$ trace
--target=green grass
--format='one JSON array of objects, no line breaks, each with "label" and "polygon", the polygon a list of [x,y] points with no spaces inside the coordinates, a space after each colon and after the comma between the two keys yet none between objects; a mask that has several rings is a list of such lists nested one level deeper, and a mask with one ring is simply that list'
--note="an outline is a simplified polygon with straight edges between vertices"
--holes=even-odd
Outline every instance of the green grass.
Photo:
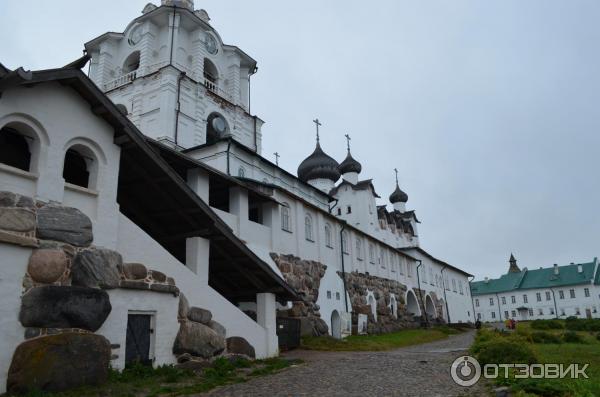
[{"label": "green grass", "polygon": [[[590,379],[520,379],[498,380],[497,383],[510,386],[517,397],[553,396],[560,397],[591,397],[600,396],[600,342],[596,337],[596,332],[586,331],[577,331],[576,333],[581,339],[581,343],[568,343],[564,342],[560,344],[534,343],[530,334],[537,331],[531,327],[531,322],[520,322],[517,326],[517,331],[513,334],[503,337],[508,338],[515,338],[523,343],[529,344],[537,357],[539,363],[574,364],[589,364],[586,373]],[[562,338],[566,332],[573,332],[563,329],[545,329],[544,332],[552,334]],[[495,333],[486,329],[484,339]],[[502,337],[497,335],[492,337]]]},{"label": "green grass", "polygon": [[449,335],[462,332],[462,331],[447,327],[440,327],[431,329],[408,329],[393,333],[377,335],[369,335],[349,336],[341,341],[328,336],[314,337],[304,337],[302,340],[302,348],[311,350],[332,351],[381,351],[388,350],[445,339]]},{"label": "green grass", "polygon": [[108,383],[98,387],[85,387],[61,393],[47,393],[39,391],[32,391],[24,396],[29,397],[103,397],[107,396],[122,397],[151,397],[182,396],[202,393],[223,385],[244,382],[253,377],[268,375],[302,362],[298,360],[287,360],[279,358],[251,361],[241,359],[231,362],[223,358],[215,360],[212,366],[205,369],[202,374],[198,375],[191,371],[178,369],[173,366],[162,366],[154,369],[140,365],[136,365],[121,372],[111,370]]}]

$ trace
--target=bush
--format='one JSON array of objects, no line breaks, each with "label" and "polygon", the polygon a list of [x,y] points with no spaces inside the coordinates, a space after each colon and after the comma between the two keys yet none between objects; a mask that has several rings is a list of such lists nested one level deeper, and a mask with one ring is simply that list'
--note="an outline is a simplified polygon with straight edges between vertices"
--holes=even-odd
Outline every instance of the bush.
[{"label": "bush", "polygon": [[559,329],[564,329],[563,325],[560,321],[556,320],[533,320],[530,325],[532,329],[542,330]]},{"label": "bush", "polygon": [[575,317],[568,317],[565,323],[565,328],[572,331],[581,331],[600,332],[600,319],[579,319]]},{"label": "bush", "polygon": [[567,331],[562,335],[564,343],[585,343],[585,342],[581,336],[575,332],[571,331]]},{"label": "bush", "polygon": [[531,333],[531,338],[534,343],[547,344],[558,344],[563,343],[561,339],[558,335],[547,332],[541,331],[536,331]]},{"label": "bush", "polygon": [[477,348],[476,357],[482,365],[487,364],[504,364],[517,363],[532,364],[537,362],[537,359],[533,350],[532,349],[530,344],[508,338],[497,338],[483,343]]},{"label": "bush", "polygon": [[519,379],[515,384],[515,388],[523,391],[527,393],[531,393],[536,396],[555,397],[559,397],[567,395],[571,395],[568,386],[562,382],[555,381],[551,381],[544,379]]},{"label": "bush", "polygon": [[600,333],[599,331],[596,335],[596,338],[599,342],[600,340]]}]

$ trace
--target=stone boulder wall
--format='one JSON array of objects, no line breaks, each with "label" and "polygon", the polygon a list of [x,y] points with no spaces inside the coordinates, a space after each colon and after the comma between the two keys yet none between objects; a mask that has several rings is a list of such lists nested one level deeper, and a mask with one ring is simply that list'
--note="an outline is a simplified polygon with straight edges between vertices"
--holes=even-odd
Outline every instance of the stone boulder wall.
[{"label": "stone boulder wall", "polygon": [[98,385],[103,383],[107,380],[111,351],[110,342],[102,336],[88,333],[62,333],[60,334],[40,337],[28,340],[20,344],[15,351],[8,374],[7,389],[9,393],[24,393],[38,391],[56,392],[87,385]]},{"label": "stone boulder wall", "polygon": [[301,259],[292,255],[282,255],[271,253],[271,257],[277,265],[285,280],[298,294],[303,300],[292,302],[292,308],[288,310],[278,312],[278,316],[297,318],[301,320],[301,332],[302,336],[309,335],[319,336],[328,334],[328,328],[326,322],[322,320],[317,302],[319,295],[319,289],[321,281],[325,274],[327,267],[320,262]]},{"label": "stone boulder wall", "polygon": [[42,239],[64,242],[77,247],[87,247],[93,242],[92,224],[90,219],[78,209],[74,208],[52,205],[47,205],[37,209],[37,238]]},{"label": "stone boulder wall", "polygon": [[191,321],[204,324],[208,326],[212,319],[212,313],[208,310],[196,307],[192,307],[188,309],[187,318]]},{"label": "stone boulder wall", "polygon": [[121,279],[119,269],[122,268],[123,261],[121,255],[117,252],[108,249],[93,248],[80,251],[74,257],[71,271],[72,277],[72,285],[93,288],[113,289],[119,287]]},{"label": "stone boulder wall", "polygon": [[66,253],[62,250],[54,249],[41,249],[37,250],[34,250],[29,261],[27,271],[34,282],[46,284],[51,284],[56,282],[64,276],[67,271],[70,263]]},{"label": "stone boulder wall", "polygon": [[112,309],[108,295],[104,290],[81,287],[56,286],[43,286],[30,289],[22,298],[21,309],[19,315],[19,320],[24,327],[47,328],[79,328],[91,331],[96,331],[102,326]]},{"label": "stone boulder wall", "polygon": [[205,359],[209,359],[221,353],[225,350],[225,339],[212,329],[203,324],[190,321],[182,321],[173,347],[173,354],[178,355],[188,353],[192,356],[200,357]]},{"label": "stone boulder wall", "polygon": [[241,337],[231,337],[226,339],[227,352],[231,354],[238,354],[247,356],[253,359],[255,358],[255,350],[253,346],[245,339]]},{"label": "stone boulder wall", "polygon": [[[406,286],[395,280],[391,280],[356,272],[346,273],[346,285],[353,311],[352,315],[353,333],[356,329],[358,324],[358,314],[364,314],[368,316],[368,332],[375,334],[394,332],[401,329],[417,327],[419,324],[406,310],[404,299],[407,290]],[[367,302],[367,292],[371,290],[376,301],[377,320],[376,322],[370,307]],[[395,295],[397,306],[397,318],[393,315],[390,304],[391,304],[391,294]],[[342,272],[338,272],[339,277],[343,277]]]}]

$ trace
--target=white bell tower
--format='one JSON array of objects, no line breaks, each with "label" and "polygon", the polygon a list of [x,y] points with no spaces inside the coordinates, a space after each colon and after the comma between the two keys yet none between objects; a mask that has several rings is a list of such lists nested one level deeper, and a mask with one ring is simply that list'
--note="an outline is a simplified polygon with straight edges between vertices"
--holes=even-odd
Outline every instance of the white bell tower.
[{"label": "white bell tower", "polygon": [[209,24],[210,18],[205,10],[194,10],[194,0],[162,0],[159,7],[149,3],[144,9],[141,16],[133,20],[122,33],[106,33],[84,45],[91,58],[90,77],[110,99],[121,107],[136,126],[145,134],[179,149],[185,149],[217,142],[223,139],[232,138],[256,152],[261,153],[261,132],[262,120],[250,114],[250,78],[257,71],[256,61],[237,47],[224,44],[218,32]]}]

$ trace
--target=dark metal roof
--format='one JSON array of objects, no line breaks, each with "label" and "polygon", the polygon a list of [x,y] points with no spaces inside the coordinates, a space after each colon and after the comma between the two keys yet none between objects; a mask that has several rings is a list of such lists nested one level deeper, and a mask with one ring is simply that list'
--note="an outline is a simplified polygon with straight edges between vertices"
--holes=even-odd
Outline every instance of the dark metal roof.
[{"label": "dark metal roof", "polygon": [[468,277],[472,277],[473,275],[443,261],[437,258],[436,258],[422,248],[420,247],[407,247],[403,248],[400,248],[401,251],[416,251],[422,254],[432,260],[439,263],[446,267],[456,271],[465,275]]},{"label": "dark metal roof", "polygon": [[339,165],[336,160],[335,160],[324,152],[321,148],[318,141],[314,152],[309,156],[299,165],[297,173],[299,179],[305,182],[316,179],[328,179],[335,182],[339,179],[341,175],[338,169]]},{"label": "dark metal roof", "polygon": [[390,195],[389,199],[392,204],[400,202],[405,203],[408,201],[408,195],[400,189],[398,184],[396,184],[396,188],[392,194]]},{"label": "dark metal roof", "polygon": [[257,158],[262,162],[276,169],[287,176],[297,181],[312,192],[320,196],[326,197],[329,202],[333,201],[335,199],[330,195],[301,180],[295,175],[280,167],[276,164],[262,156],[253,150],[241,143],[231,137],[225,137],[219,139],[214,142],[199,145],[189,148],[183,150],[182,153],[190,153],[197,150],[201,150],[219,143],[227,142]]},{"label": "dark metal roof", "polygon": [[177,172],[146,142],[146,138],[135,126],[97,86],[77,68],[64,68],[38,71],[29,74],[17,73],[19,78],[9,78],[12,71],[0,79],[0,93],[7,88],[20,85],[29,86],[51,82],[59,82],[64,86],[71,88],[90,104],[91,112],[104,120],[114,128],[114,143],[121,148],[120,170],[117,197],[120,211],[179,260],[185,264],[185,242],[188,237],[200,237],[210,240],[210,265],[209,284],[231,302],[253,300],[258,292],[270,292],[276,294],[280,302],[299,299],[296,293],[272,268],[253,253],[209,206],[196,195]]},{"label": "dark metal roof", "polygon": [[343,174],[353,172],[360,173],[362,170],[362,166],[358,161],[353,158],[349,150],[348,151],[347,155],[344,161],[340,164],[338,168],[339,172],[343,175]]}]

